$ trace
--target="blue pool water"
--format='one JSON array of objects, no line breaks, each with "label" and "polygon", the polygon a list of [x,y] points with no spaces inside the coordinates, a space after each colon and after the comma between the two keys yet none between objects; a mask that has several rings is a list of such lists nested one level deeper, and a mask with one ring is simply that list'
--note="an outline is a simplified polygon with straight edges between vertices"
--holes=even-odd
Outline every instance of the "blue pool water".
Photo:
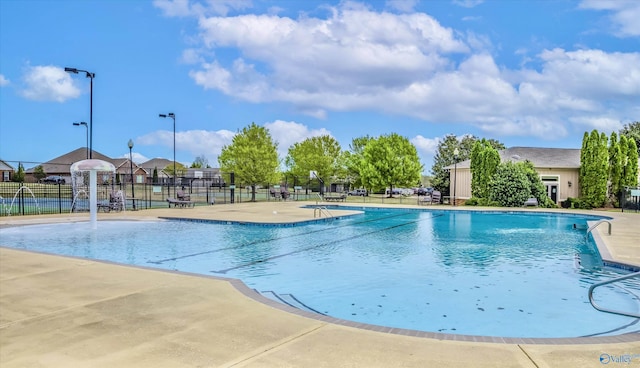
[{"label": "blue pool water", "polygon": [[[147,222],[100,221],[96,232],[87,223],[40,225],[0,230],[1,245],[45,252],[241,279],[250,287],[274,299],[279,298],[337,318],[378,325],[426,331],[473,335],[513,337],[570,337],[617,334],[640,331],[639,320],[595,311],[588,301],[587,290],[593,283],[625,274],[622,270],[604,267],[592,240],[585,241],[585,230],[573,230],[574,223],[583,226],[595,217],[549,214],[490,213],[368,209],[363,214],[332,221],[293,226],[265,226],[185,221]],[[598,288],[595,300],[601,305],[637,313],[640,308],[640,281],[629,280],[616,286]]]}]

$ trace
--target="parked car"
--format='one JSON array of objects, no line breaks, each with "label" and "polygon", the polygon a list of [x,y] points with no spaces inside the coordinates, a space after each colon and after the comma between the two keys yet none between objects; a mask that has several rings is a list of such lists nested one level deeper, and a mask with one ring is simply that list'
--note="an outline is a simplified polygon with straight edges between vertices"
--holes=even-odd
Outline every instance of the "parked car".
[{"label": "parked car", "polygon": [[66,181],[63,177],[59,176],[48,176],[41,181],[44,183],[65,184],[66,182]]},{"label": "parked car", "polygon": [[433,192],[433,188],[429,187],[428,188],[420,187],[422,188],[418,188],[415,190],[415,194],[419,196],[429,195]]},{"label": "parked car", "polygon": [[356,189],[351,191],[350,192],[349,190],[348,195],[357,196],[368,196],[368,193],[366,189]]}]

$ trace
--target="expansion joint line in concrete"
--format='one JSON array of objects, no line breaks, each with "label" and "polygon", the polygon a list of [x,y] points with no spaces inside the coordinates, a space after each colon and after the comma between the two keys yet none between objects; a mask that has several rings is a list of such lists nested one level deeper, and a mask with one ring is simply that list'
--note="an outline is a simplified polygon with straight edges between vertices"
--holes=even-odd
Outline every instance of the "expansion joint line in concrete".
[{"label": "expansion joint line in concrete", "polygon": [[320,324],[322,325],[315,326],[301,332],[301,333],[291,336],[285,338],[273,343],[259,348],[249,353],[244,356],[239,358],[224,365],[221,367],[229,368],[244,365],[253,361],[257,359],[263,355],[277,350],[307,335],[314,333],[318,330],[326,326],[326,324]]},{"label": "expansion joint line in concrete", "polygon": [[517,344],[518,347],[523,353],[531,362],[536,368],[540,368],[539,367],[536,363],[531,357],[520,344]]}]

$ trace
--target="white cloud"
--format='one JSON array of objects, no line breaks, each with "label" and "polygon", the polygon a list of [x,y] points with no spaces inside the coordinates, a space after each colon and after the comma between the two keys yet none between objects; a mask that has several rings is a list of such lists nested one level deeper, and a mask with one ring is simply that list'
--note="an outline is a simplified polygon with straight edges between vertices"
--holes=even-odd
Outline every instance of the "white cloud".
[{"label": "white cloud", "polygon": [[438,137],[434,138],[426,138],[421,135],[417,135],[416,137],[410,139],[410,141],[416,148],[418,152],[427,155],[432,155],[436,153],[438,146],[442,140],[442,139]]},{"label": "white cloud", "polygon": [[[136,152],[132,152],[131,154],[132,160],[135,164],[140,164],[150,160],[149,158],[141,154]],[[121,155],[120,157],[123,158],[129,159],[130,155],[128,151],[127,153]]]},{"label": "white cloud", "polygon": [[579,126],[583,126],[585,130],[589,131],[595,129],[604,132],[618,131],[622,128],[624,124],[616,118],[611,116],[592,116],[580,116],[572,117],[570,120]]},{"label": "white cloud", "polygon": [[0,87],[2,87],[6,86],[10,84],[10,81],[7,79],[6,79],[4,75],[0,74]]},{"label": "white cloud", "polygon": [[200,2],[192,2],[188,0],[154,0],[153,5],[162,10],[165,16],[174,17],[203,16],[209,14],[213,14],[225,16],[232,11],[246,9],[252,7],[252,0],[205,0],[204,3]]},{"label": "white cloud", "polygon": [[280,120],[269,123],[265,123],[264,127],[268,129],[272,137],[278,144],[278,151],[281,158],[284,159],[288,153],[289,147],[296,143],[304,141],[305,139],[317,136],[331,135],[330,131],[323,128],[319,129],[310,129],[304,124],[293,122],[288,122]]},{"label": "white cloud", "polygon": [[26,86],[20,93],[27,99],[42,101],[50,101],[63,102],[69,99],[75,98],[80,95],[80,90],[75,86],[71,76],[61,68],[54,66],[35,66],[28,67],[24,76],[24,82]]},{"label": "white cloud", "polygon": [[621,37],[633,37],[640,36],[640,22],[637,20],[640,19],[640,1],[634,0],[618,0],[614,1],[610,0],[583,0],[580,4],[580,8],[585,9],[607,11],[612,13],[609,17],[612,23],[613,31],[615,34]]},{"label": "white cloud", "polygon": [[[271,14],[199,17],[201,48],[185,50],[185,58],[197,63],[189,74],[195,83],[206,89],[213,89],[238,99],[255,103],[281,102],[300,112],[322,119],[334,111],[372,111],[417,118],[429,125],[433,122],[470,124],[499,137],[528,135],[548,139],[561,138],[575,129],[589,125],[614,126],[608,123],[585,122],[584,116],[604,117],[613,121],[626,121],[637,115],[637,102],[640,98],[640,52],[609,52],[587,48],[576,50],[550,49],[533,56],[522,48],[515,53],[523,56],[523,65],[513,70],[497,64],[493,56],[494,46],[486,35],[453,30],[442,26],[426,13],[397,14],[373,11],[364,4],[346,1],[335,7],[327,7],[327,18],[305,15],[295,19]],[[239,56],[231,61],[214,57],[218,48],[233,49]],[[467,1],[458,5],[477,6],[480,1]]]},{"label": "white cloud", "polygon": [[[221,152],[223,146],[231,144],[236,133],[228,130],[211,131],[201,130],[187,130],[189,131],[176,132],[176,151],[189,152],[195,157],[203,155],[208,159],[210,165],[216,166],[218,157]],[[273,122],[265,123],[264,127],[268,129],[273,139],[278,145],[278,152],[281,159],[285,158],[288,152],[288,148],[293,144],[314,136],[331,135],[330,131],[323,128],[317,129],[311,129],[305,125],[300,123],[277,120]],[[159,130],[134,139],[137,144],[144,146],[159,145],[164,146],[172,150],[173,148],[173,131]],[[142,157],[140,160],[134,156],[134,162],[143,162]],[[122,157],[129,158],[128,153]]]},{"label": "white cloud", "polygon": [[386,7],[402,12],[408,13],[413,11],[418,2],[417,0],[387,0],[386,3]]},{"label": "white cloud", "polygon": [[463,7],[467,8],[471,8],[479,5],[483,3],[485,1],[483,0],[452,0],[453,4]]},{"label": "white cloud", "polygon": [[200,51],[196,49],[191,48],[183,50],[181,57],[179,61],[185,64],[195,64],[202,63],[206,60],[200,55]]}]

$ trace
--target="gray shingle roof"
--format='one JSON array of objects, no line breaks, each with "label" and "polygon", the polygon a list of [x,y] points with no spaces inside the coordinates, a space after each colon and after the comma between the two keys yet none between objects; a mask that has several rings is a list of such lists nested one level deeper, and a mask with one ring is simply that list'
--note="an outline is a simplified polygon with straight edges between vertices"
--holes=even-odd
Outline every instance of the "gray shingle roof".
[{"label": "gray shingle roof", "polygon": [[[571,168],[576,169],[580,167],[580,149],[549,148],[525,147],[513,147],[499,151],[502,163],[508,161],[519,162],[527,160],[533,163],[535,168]],[[470,160],[466,160],[456,164],[458,168],[470,168]],[[445,169],[453,169],[455,165],[450,165]]]},{"label": "gray shingle roof", "polygon": [[[41,164],[45,173],[49,175],[57,174],[64,175],[69,175],[71,165],[76,162],[81,161],[86,159],[87,153],[86,147],[82,147]],[[112,162],[112,159],[94,150],[92,153],[92,158],[110,162]],[[25,170],[26,173],[32,173],[35,167]]]}]

